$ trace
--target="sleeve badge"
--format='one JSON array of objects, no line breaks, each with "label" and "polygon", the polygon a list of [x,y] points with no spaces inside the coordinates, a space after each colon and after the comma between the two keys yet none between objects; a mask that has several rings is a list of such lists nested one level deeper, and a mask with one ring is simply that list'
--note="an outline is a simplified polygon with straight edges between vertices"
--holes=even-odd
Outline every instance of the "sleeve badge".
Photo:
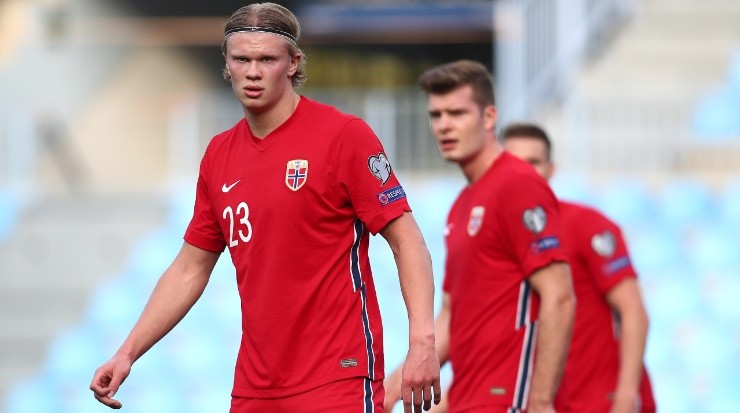
[{"label": "sleeve badge", "polygon": [[381,181],[381,187],[387,182],[390,177],[392,169],[389,161],[386,155],[381,152],[377,156],[373,155],[368,158],[368,167],[371,172],[377,179]]},{"label": "sleeve badge", "polygon": [[611,231],[607,230],[603,232],[595,235],[591,238],[591,245],[594,251],[601,256],[607,258],[611,257],[614,253],[616,249],[616,239],[614,235]]},{"label": "sleeve badge", "polygon": [[540,233],[545,229],[547,222],[547,216],[545,210],[539,205],[531,209],[525,210],[522,216],[522,220],[526,228],[537,236]]}]

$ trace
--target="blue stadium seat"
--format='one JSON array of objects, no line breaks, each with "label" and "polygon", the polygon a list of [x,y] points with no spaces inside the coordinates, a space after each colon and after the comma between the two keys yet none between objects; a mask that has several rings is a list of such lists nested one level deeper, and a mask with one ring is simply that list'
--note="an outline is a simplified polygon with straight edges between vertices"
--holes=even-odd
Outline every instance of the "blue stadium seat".
[{"label": "blue stadium seat", "polygon": [[[673,274],[675,278],[673,282],[663,282],[646,291],[646,298],[645,303],[653,323],[667,323],[667,325],[674,325],[680,321],[692,316],[704,304],[701,297],[698,293],[700,286],[698,280],[684,277],[685,273],[679,272]],[[680,283],[675,281],[680,279]]]},{"label": "blue stadium seat", "polygon": [[717,213],[713,197],[706,185],[695,180],[689,179],[675,179],[663,185],[658,194],[656,202],[656,215],[662,222],[675,227],[701,224],[714,218]]},{"label": "blue stadium seat", "polygon": [[95,369],[112,355],[105,352],[97,333],[89,327],[83,325],[72,328],[53,339],[44,362],[43,374],[49,379],[60,383],[69,382],[82,382],[84,388],[84,382],[89,382]]},{"label": "blue stadium seat", "polygon": [[628,229],[634,226],[638,227],[642,226],[646,223],[652,222],[654,218],[654,212],[653,201],[648,188],[645,183],[635,180],[625,180],[614,181],[601,188],[595,197],[596,201],[595,207],[603,212],[609,217],[620,225]]},{"label": "blue stadium seat", "polygon": [[59,413],[58,400],[59,395],[54,391],[55,389],[46,382],[43,377],[33,377],[19,382],[12,387],[7,394],[4,407],[2,411],[5,413]]},{"label": "blue stadium seat", "polygon": [[676,338],[676,345],[679,351],[681,363],[686,369],[685,373],[690,376],[697,376],[703,374],[711,375],[726,368],[728,361],[733,359],[736,345],[732,340],[727,340],[726,327],[723,323],[710,321],[711,313],[701,310],[694,315],[690,321],[684,321]]},{"label": "blue stadium seat", "polygon": [[181,248],[183,243],[182,236],[175,236],[161,228],[149,233],[134,246],[128,260],[127,273],[130,279],[139,286],[146,290],[151,291],[161,275],[168,267],[174,259]]},{"label": "blue stadium seat", "polygon": [[686,374],[679,365],[674,365],[674,367],[664,370],[656,372],[651,372],[651,382],[655,399],[658,406],[658,411],[662,412],[681,413],[693,413],[705,410],[693,405],[693,396],[690,391],[694,389],[693,383],[693,379]]},{"label": "blue stadium seat", "polygon": [[115,343],[119,344],[124,340],[126,335],[134,325],[145,305],[150,291],[141,288],[133,283],[125,276],[118,276],[105,281],[93,294],[86,310],[85,321],[90,328],[98,334],[105,348],[110,351],[116,351]]},{"label": "blue stadium seat", "polygon": [[215,380],[205,380],[197,378],[188,381],[185,385],[185,389],[183,395],[188,409],[182,413],[211,413],[228,412],[230,405],[230,396],[233,384],[231,374],[227,374]]},{"label": "blue stadium seat", "polygon": [[589,205],[594,205],[596,201],[594,194],[587,180],[583,174],[567,173],[556,173],[550,181],[550,185],[557,197],[563,200]]},{"label": "blue stadium seat", "polygon": [[738,237],[737,232],[722,223],[718,223],[713,225],[706,225],[695,231],[692,236],[688,241],[688,250],[696,267],[702,271],[708,272],[713,271],[721,271],[732,267],[736,268],[740,268],[740,245],[737,241]]},{"label": "blue stadium seat", "polygon": [[239,347],[239,336],[235,334],[228,338],[223,336],[221,331],[214,326],[196,322],[196,317],[189,318],[190,314],[159,343],[164,355],[167,359],[167,366],[180,373],[184,376],[196,376],[202,379],[212,377],[228,376],[233,374],[233,367]]},{"label": "blue stadium seat", "polygon": [[679,242],[681,234],[679,229],[666,227],[657,223],[632,229],[624,234],[632,260],[636,270],[641,276],[654,278],[664,274],[672,280],[676,275],[667,273],[665,269],[676,270],[680,272],[685,271],[685,265],[688,261],[681,250]]},{"label": "blue stadium seat", "polygon": [[189,222],[192,217],[195,200],[196,185],[192,182],[188,182],[183,184],[177,185],[173,188],[169,201],[169,211],[167,215],[167,221],[165,224],[165,229],[169,236],[174,236],[181,239]]},{"label": "blue stadium seat", "polygon": [[466,184],[458,178],[445,176],[441,176],[435,177],[433,176],[422,179],[414,179],[404,182],[404,187],[408,195],[408,199],[415,218],[424,232],[425,237],[431,238],[441,235],[444,227],[449,209],[455,199]]},{"label": "blue stadium seat", "polygon": [[692,122],[692,127],[694,134],[705,142],[724,141],[731,139],[737,139],[740,135],[740,117],[736,115],[740,112],[740,92],[731,90],[728,85],[723,88],[712,92],[700,99],[694,111]]},{"label": "blue stadium seat", "polygon": [[740,179],[736,179],[728,183],[721,192],[719,198],[720,222],[722,222],[732,226],[735,231],[740,231]]},{"label": "blue stadium seat", "polygon": [[[740,378],[737,374],[735,368],[724,368],[720,370],[710,372],[705,378],[706,382],[704,384],[706,392],[706,399],[703,404],[701,411],[714,412],[737,412],[740,408],[740,393],[736,390],[740,388]],[[736,366],[740,365],[740,359],[736,358],[728,360],[727,366]]]},{"label": "blue stadium seat", "polygon": [[10,234],[17,221],[17,200],[13,197],[11,193],[0,188],[0,243],[4,242]]},{"label": "blue stadium seat", "polygon": [[176,374],[169,370],[167,374],[155,375],[138,375],[134,377],[130,377],[120,389],[116,397],[123,405],[123,410],[138,413],[178,413],[187,412],[188,408],[183,388]]},{"label": "blue stadium seat", "polygon": [[[735,264],[734,266],[708,274],[703,277],[703,284],[702,293],[711,311],[706,315],[707,319],[723,323],[730,329],[736,329],[740,318],[740,305],[738,305],[738,297],[740,297],[740,277],[737,276],[740,272],[740,264]],[[737,343],[738,350],[740,350],[740,339]],[[740,337],[740,330],[737,330],[738,337]]]},{"label": "blue stadium seat", "polygon": [[707,142],[734,140],[740,139],[740,117],[736,115],[740,112],[740,53],[736,53],[731,60],[729,65],[726,82],[719,88],[707,94],[697,103],[692,121],[692,127],[695,134],[701,139]]}]

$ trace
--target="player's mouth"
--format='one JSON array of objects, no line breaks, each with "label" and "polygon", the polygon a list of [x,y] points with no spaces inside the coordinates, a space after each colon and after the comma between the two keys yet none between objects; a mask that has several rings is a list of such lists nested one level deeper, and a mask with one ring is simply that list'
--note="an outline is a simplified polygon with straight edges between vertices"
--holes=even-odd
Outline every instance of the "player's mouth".
[{"label": "player's mouth", "polygon": [[245,95],[250,98],[259,98],[263,93],[264,89],[260,87],[256,86],[247,86],[243,88]]},{"label": "player's mouth", "polygon": [[453,150],[457,145],[457,140],[455,139],[447,138],[445,139],[441,139],[438,141],[438,145],[441,151],[445,152],[448,151]]}]

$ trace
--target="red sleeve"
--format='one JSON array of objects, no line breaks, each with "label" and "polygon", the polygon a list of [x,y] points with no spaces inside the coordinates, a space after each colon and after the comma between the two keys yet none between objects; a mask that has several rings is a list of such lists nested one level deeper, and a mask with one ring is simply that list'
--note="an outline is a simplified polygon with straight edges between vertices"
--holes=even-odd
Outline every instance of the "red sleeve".
[{"label": "red sleeve", "polygon": [[594,213],[588,220],[586,227],[585,237],[580,240],[583,259],[589,273],[594,279],[595,283],[601,292],[605,294],[623,279],[636,276],[622,233],[619,227],[602,215]]},{"label": "red sleeve", "polygon": [[378,234],[390,221],[411,210],[408,204],[404,190],[398,181],[392,168],[389,160],[379,140],[367,124],[359,119],[354,119],[345,126],[339,137],[337,147],[337,179],[341,189],[347,196],[357,215],[372,234]]},{"label": "red sleeve", "polygon": [[498,214],[499,224],[508,238],[508,243],[511,253],[519,264],[524,274],[528,277],[537,270],[557,261],[567,262],[566,256],[561,244],[559,206],[553,193],[545,181],[534,175],[519,174],[511,177],[502,188],[502,195],[499,199]]},{"label": "red sleeve", "polygon": [[211,207],[210,196],[208,186],[208,168],[209,150],[207,150],[201,162],[199,176],[196,191],[196,197],[193,216],[184,236],[184,240],[190,244],[202,249],[214,252],[219,252],[223,251],[226,245],[222,231],[218,220]]}]

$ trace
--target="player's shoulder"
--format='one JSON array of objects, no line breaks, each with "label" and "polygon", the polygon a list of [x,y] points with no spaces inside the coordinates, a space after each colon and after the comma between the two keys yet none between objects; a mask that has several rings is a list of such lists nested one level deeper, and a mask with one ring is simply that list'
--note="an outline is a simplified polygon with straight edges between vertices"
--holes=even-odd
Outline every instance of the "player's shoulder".
[{"label": "player's shoulder", "polygon": [[358,121],[362,122],[362,119],[355,115],[344,112],[334,106],[302,96],[301,101],[305,108],[310,114],[310,118],[317,121],[342,125],[354,121]]},{"label": "player's shoulder", "polygon": [[230,128],[219,133],[213,136],[209,142],[206,149],[206,154],[216,151],[241,135],[243,135],[247,130],[245,118],[242,118]]},{"label": "player's shoulder", "polygon": [[537,187],[545,189],[550,192],[549,184],[537,173],[531,165],[506,151],[503,151],[497,161],[497,173],[499,180],[504,188],[508,188],[519,189],[515,192],[522,192],[523,188]]},{"label": "player's shoulder", "polygon": [[344,112],[331,105],[317,101],[302,96],[302,104],[306,114],[303,118],[307,124],[309,129],[315,132],[316,138],[321,138],[336,142],[338,140],[356,139],[362,136],[374,136],[374,133],[370,127],[363,119],[358,116]]},{"label": "player's shoulder", "polygon": [[559,200],[561,215],[564,217],[571,217],[579,222],[583,226],[587,225],[601,227],[607,227],[618,228],[618,224],[616,223],[601,211],[592,206],[567,200]]}]

